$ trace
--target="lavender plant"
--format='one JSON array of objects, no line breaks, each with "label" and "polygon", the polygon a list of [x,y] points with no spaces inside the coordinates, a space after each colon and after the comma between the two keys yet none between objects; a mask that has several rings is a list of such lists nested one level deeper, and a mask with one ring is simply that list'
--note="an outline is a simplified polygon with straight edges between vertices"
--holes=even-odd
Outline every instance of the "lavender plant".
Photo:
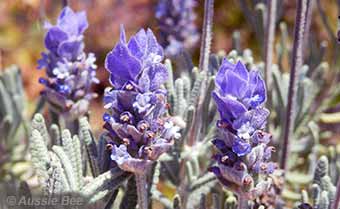
[{"label": "lavender plant", "polygon": [[154,35],[150,29],[146,30],[142,29],[127,42],[126,40],[124,28],[122,27],[119,41],[111,52],[106,57],[105,65],[110,74],[110,81],[114,88],[106,90],[104,98],[105,108],[109,111],[102,116],[105,122],[105,128],[108,130],[112,140],[112,151],[111,158],[121,169],[135,174],[138,194],[138,204],[140,208],[148,208],[147,195],[147,186],[146,177],[150,171],[152,165],[161,155],[169,150],[174,143],[174,140],[179,138],[178,128],[166,113],[167,106],[166,101],[166,90],[160,86],[168,79],[168,74],[165,65],[161,63],[163,56],[163,48],[158,44]]},{"label": "lavender plant", "polygon": [[178,55],[181,51],[188,50],[192,50],[195,46],[199,40],[199,36],[198,31],[195,24],[196,15],[194,11],[194,8],[197,4],[196,0],[159,0],[156,10],[155,15],[158,21],[160,31],[161,39],[161,43],[165,50],[165,54],[168,56],[173,56]]},{"label": "lavender plant", "polygon": [[[123,26],[117,44],[106,56],[105,67],[109,73],[111,86],[106,89],[104,95],[104,107],[106,111],[103,117],[105,131],[97,139],[88,122],[89,103],[96,96],[91,91],[91,85],[97,82],[95,75],[95,56],[84,52],[83,34],[88,26],[85,12],[74,12],[68,7],[63,8],[55,26],[46,22],[47,33],[45,37],[46,52],[39,61],[39,68],[45,68],[47,77],[39,80],[45,87],[42,96],[48,103],[53,116],[61,116],[64,121],[52,120],[53,125],[47,125],[42,114],[35,114],[31,123],[31,131],[29,139],[29,155],[38,177],[40,190],[47,198],[68,194],[85,198],[84,207],[105,208],[152,208],[159,204],[166,208],[262,209],[281,209],[293,206],[299,208],[338,209],[340,197],[339,168],[339,147],[326,145],[322,140],[325,133],[319,126],[320,121],[339,121],[336,113],[322,113],[332,104],[337,104],[338,88],[326,97],[322,95],[325,83],[321,78],[332,66],[323,61],[325,45],[309,55],[301,55],[310,26],[311,8],[312,2],[308,0],[298,1],[295,42],[292,57],[292,72],[286,74],[284,58],[291,56],[286,23],[280,23],[281,39],[276,45],[277,64],[273,61],[274,35],[276,23],[282,12],[282,1],[240,1],[247,20],[251,22],[259,39],[265,33],[265,63],[256,62],[250,49],[242,50],[240,33],[235,32],[233,36],[233,51],[210,54],[214,8],[214,0],[205,0],[199,65],[195,67],[189,53],[184,53],[179,62],[175,55],[192,48],[199,37],[194,24],[195,16],[193,11],[196,1],[160,0],[155,14],[160,24],[162,47],[150,29],[142,29],[127,40]],[[22,148],[16,137],[24,120],[22,113],[23,93],[20,76],[16,69],[0,75],[0,107],[1,149],[0,166],[7,165],[9,157],[21,151],[4,152],[3,147]],[[273,153],[280,146],[280,139],[285,134],[286,138],[283,148],[284,159]],[[31,193],[28,183],[22,182],[21,191],[30,197]],[[272,158],[287,165],[284,173],[272,160]],[[255,12],[250,11],[249,3],[256,5]],[[164,60],[163,46],[169,59]],[[322,99],[321,103],[315,102],[316,98]]]},{"label": "lavender plant", "polygon": [[73,121],[87,113],[90,101],[97,95],[91,91],[91,84],[99,82],[96,76],[95,70],[97,67],[95,64],[96,59],[93,53],[88,54],[84,52],[83,34],[87,28],[88,24],[85,12],[74,12],[70,7],[65,7],[62,11],[58,18],[56,25],[46,22],[45,27],[47,31],[45,38],[45,46],[48,52],[42,53],[42,57],[38,62],[38,69],[46,69],[46,78],[39,78],[39,82],[46,87],[41,93],[44,98],[48,101],[49,106],[53,113],[60,115],[68,121]]},{"label": "lavender plant", "polygon": [[27,144],[23,143],[28,135],[28,125],[25,116],[25,112],[23,111],[26,105],[22,79],[20,69],[16,66],[10,66],[0,73],[0,157],[0,180],[6,180],[18,178],[24,174],[29,165],[25,160],[25,153],[27,148]]},{"label": "lavender plant", "polygon": [[[110,196],[116,188],[118,188],[129,175],[118,168],[113,168],[100,174],[92,173],[84,171],[84,167],[90,166],[101,165],[106,162],[100,161],[102,155],[91,155],[87,158],[82,157],[87,154],[83,152],[82,144],[85,144],[87,152],[91,148],[92,134],[88,123],[85,117],[81,118],[79,122],[80,126],[79,135],[72,135],[70,131],[66,129],[62,130],[56,124],[52,125],[48,128],[42,115],[37,113],[32,120],[32,129],[30,139],[30,152],[33,164],[39,178],[40,188],[44,195],[48,197],[53,197],[65,194],[71,194],[77,197],[81,197],[83,201],[84,206],[95,204],[101,207],[105,207]],[[94,141],[93,148],[91,153],[97,153],[97,149],[100,150],[104,149],[100,145],[96,146]]]},{"label": "lavender plant", "polygon": [[268,181],[268,175],[273,173],[277,167],[276,163],[270,162],[271,154],[275,149],[271,146],[268,146],[271,138],[270,134],[263,131],[269,111],[262,106],[266,99],[266,93],[265,84],[258,71],[254,70],[248,71],[243,63],[238,61],[236,65],[224,60],[216,76],[216,89],[213,93],[213,97],[216,103],[221,118],[218,122],[217,125],[221,133],[219,137],[212,141],[219,151],[214,157],[218,164],[209,169],[214,173],[223,185],[238,194],[239,200],[239,204],[246,204],[246,200],[250,199],[254,199],[264,193],[270,186],[270,181]]}]

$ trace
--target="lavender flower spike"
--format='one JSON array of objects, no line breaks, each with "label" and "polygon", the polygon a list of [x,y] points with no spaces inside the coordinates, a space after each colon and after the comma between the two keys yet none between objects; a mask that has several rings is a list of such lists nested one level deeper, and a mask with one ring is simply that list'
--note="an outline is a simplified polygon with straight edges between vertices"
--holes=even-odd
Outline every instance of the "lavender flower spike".
[{"label": "lavender flower spike", "polygon": [[111,158],[121,169],[138,174],[146,173],[152,162],[157,160],[161,154],[165,153],[172,147],[174,140],[180,136],[178,127],[174,125],[170,117],[166,115],[167,111],[166,91],[162,86],[168,77],[167,69],[161,62],[163,59],[163,49],[158,43],[154,35],[150,29],[146,30],[142,29],[128,40],[127,42],[123,26],[121,30],[120,40],[106,58],[105,65],[110,74],[110,81],[114,88],[106,91],[104,98],[105,107],[107,110],[103,117],[105,123],[104,127],[108,130],[112,138],[112,153]]},{"label": "lavender flower spike", "polygon": [[172,56],[177,55],[180,51],[185,50],[190,50],[195,47],[199,39],[199,34],[196,27],[195,23],[196,15],[193,10],[197,2],[194,0],[159,0],[156,10],[156,17],[158,20],[162,40],[161,42],[164,47],[166,47],[165,50],[167,56]]},{"label": "lavender flower spike", "polygon": [[84,114],[88,111],[89,101],[96,96],[91,90],[91,84],[99,82],[96,76],[95,70],[97,67],[95,64],[96,59],[93,53],[86,54],[84,51],[83,32],[87,29],[88,24],[85,12],[74,12],[70,7],[65,7],[62,11],[55,26],[46,21],[45,26],[47,30],[45,37],[45,44],[47,52],[42,53],[42,57],[38,62],[38,69],[45,68],[47,77],[38,79],[45,87],[42,93],[49,103],[50,107],[58,114],[62,114],[68,118],[75,119]]},{"label": "lavender flower spike", "polygon": [[275,149],[268,145],[272,135],[263,131],[269,111],[263,107],[266,97],[266,93],[265,84],[258,71],[254,70],[248,71],[243,63],[239,61],[235,64],[230,63],[228,60],[224,59],[222,64],[216,77],[216,88],[212,95],[216,103],[221,118],[217,125],[220,131],[220,135],[215,139],[212,142],[220,152],[213,157],[217,161],[215,166],[210,169],[224,185],[238,194],[241,199],[254,199],[268,190],[270,186],[270,181],[267,176],[273,173],[277,167],[276,163],[270,162],[271,154]]}]

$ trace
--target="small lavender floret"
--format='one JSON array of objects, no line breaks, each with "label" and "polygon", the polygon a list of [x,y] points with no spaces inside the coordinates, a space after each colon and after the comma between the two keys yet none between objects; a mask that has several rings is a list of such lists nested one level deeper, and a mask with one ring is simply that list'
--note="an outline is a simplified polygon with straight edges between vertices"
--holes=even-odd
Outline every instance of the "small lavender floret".
[{"label": "small lavender floret", "polygon": [[197,43],[199,39],[199,34],[196,27],[195,23],[196,15],[193,10],[197,3],[195,0],[160,0],[157,6],[155,15],[158,20],[162,41],[161,43],[165,48],[165,52],[167,56],[173,56],[179,54],[180,51],[185,50],[190,50],[194,48]]},{"label": "small lavender floret", "polygon": [[88,24],[85,12],[74,12],[70,7],[65,7],[58,18],[56,25],[46,22],[45,25],[47,32],[45,36],[45,46],[48,51],[42,53],[42,57],[38,62],[38,69],[45,68],[47,77],[38,79],[45,87],[41,94],[45,96],[50,105],[57,113],[61,113],[68,117],[76,118],[84,114],[88,111],[89,101],[96,96],[91,90],[91,84],[99,82],[96,76],[95,70],[97,67],[95,63],[96,58],[93,53],[85,54],[84,49],[83,34],[87,28]]},{"label": "small lavender floret", "polygon": [[150,29],[146,30],[142,29],[127,42],[124,29],[122,26],[121,31],[120,40],[106,58],[105,65],[110,74],[110,81],[114,88],[106,90],[104,97],[104,106],[107,110],[103,117],[105,123],[104,127],[108,130],[112,138],[112,151],[111,158],[121,169],[138,174],[147,172],[152,162],[158,159],[160,155],[166,152],[172,147],[174,140],[180,137],[179,128],[175,126],[170,117],[166,115],[167,112],[166,91],[162,86],[168,78],[168,74],[165,65],[160,62],[163,60],[163,49],[158,43],[153,33]]},{"label": "small lavender floret", "polygon": [[[262,106],[266,100],[266,91],[264,82],[258,71],[254,70],[248,71],[244,64],[240,61],[235,64],[231,63],[225,58],[216,76],[216,88],[212,95],[216,103],[221,118],[217,123],[220,133],[219,138],[212,141],[212,142],[220,152],[214,156],[217,164],[210,169],[215,174],[222,184],[243,197],[249,199],[254,199],[267,190],[270,186],[270,181],[267,181],[267,176],[275,171],[277,167],[276,163],[270,162],[271,154],[275,149],[267,144],[270,144],[271,135],[263,130],[266,124],[266,120],[269,115],[269,111]],[[260,175],[260,179],[256,177]]]}]

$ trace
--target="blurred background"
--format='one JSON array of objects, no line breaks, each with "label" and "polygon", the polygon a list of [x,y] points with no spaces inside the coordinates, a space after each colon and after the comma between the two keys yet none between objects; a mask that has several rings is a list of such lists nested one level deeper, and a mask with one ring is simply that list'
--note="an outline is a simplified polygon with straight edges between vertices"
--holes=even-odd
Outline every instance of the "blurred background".
[{"label": "blurred background", "polygon": [[[39,77],[45,72],[37,70],[37,61],[40,57],[40,53],[44,51],[43,41],[45,32],[42,26],[43,20],[48,20],[54,23],[62,7],[62,0],[0,0],[0,70],[15,63],[21,68],[27,97],[30,105],[28,109],[32,112],[43,86],[37,82]],[[102,125],[101,115],[103,111],[101,97],[105,87],[109,85],[108,80],[108,74],[104,68],[104,60],[106,55],[113,47],[118,39],[119,25],[124,24],[128,36],[134,33],[142,27],[151,27],[157,35],[158,29],[154,13],[157,0],[69,0],[68,3],[75,11],[84,10],[88,13],[89,27],[85,34],[86,51],[96,53],[98,69],[97,73],[101,83],[93,87],[99,96],[92,104],[91,110],[92,115],[101,117],[91,117],[93,127],[99,129]],[[213,47],[213,53],[222,50],[228,51],[232,49],[232,41],[233,31],[239,30],[241,37],[241,47],[253,49],[254,57],[259,61],[263,60],[261,34],[256,33],[256,26],[249,23],[249,14],[241,6],[240,0],[216,0],[215,5]],[[310,39],[317,45],[321,43],[326,46],[325,58],[329,61],[331,72],[338,70],[335,60],[338,59],[335,36],[337,29],[338,5],[335,0],[319,1],[320,5],[314,7],[312,19]],[[285,21],[288,26],[288,35],[292,38],[296,1],[286,0],[280,5],[277,22]],[[196,25],[201,30],[204,0],[199,0],[196,9],[197,17]],[[197,63],[199,44],[193,53],[194,61]],[[336,131],[335,140],[340,131],[338,124],[331,128]],[[289,60],[287,58],[284,70],[289,71]],[[276,36],[280,35],[278,26]],[[274,54],[274,63],[277,61]],[[328,77],[334,74],[330,72]],[[311,49],[308,45],[306,50]],[[319,7],[324,11],[320,12]]]}]

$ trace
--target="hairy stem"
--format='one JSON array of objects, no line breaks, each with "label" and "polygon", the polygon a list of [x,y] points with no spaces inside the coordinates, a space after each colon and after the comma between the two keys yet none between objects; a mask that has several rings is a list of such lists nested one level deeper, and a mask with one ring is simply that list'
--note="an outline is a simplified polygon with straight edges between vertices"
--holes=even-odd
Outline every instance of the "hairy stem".
[{"label": "hairy stem", "polygon": [[242,197],[242,195],[239,195],[238,198],[238,207],[236,208],[241,209],[248,209],[248,205],[247,200],[246,198]]},{"label": "hairy stem", "polygon": [[194,116],[195,120],[190,129],[189,141],[189,145],[193,145],[197,138],[199,138],[199,134],[201,129],[202,123],[199,119],[203,114],[202,113],[203,109],[202,108],[205,97],[207,83],[208,81],[207,77],[208,71],[209,60],[211,44],[212,36],[213,15],[214,13],[214,0],[205,0],[204,15],[201,43],[200,53],[199,68],[201,70],[205,73],[205,79],[201,85],[199,98],[196,111]]},{"label": "hairy stem", "polygon": [[[308,3],[306,13],[305,31],[304,34],[304,47],[302,48],[306,49],[306,47],[309,41],[309,37],[311,24],[312,20],[312,16],[314,4],[314,0],[309,0]],[[307,55],[306,53],[304,57],[307,57]]]},{"label": "hairy stem", "polygon": [[0,70],[2,70],[4,65],[3,64],[3,51],[0,47]]},{"label": "hairy stem", "polygon": [[[275,34],[276,14],[277,0],[270,0],[272,1],[268,1],[268,5],[267,10],[268,11],[266,24],[265,39],[265,77],[267,91],[270,91],[271,87],[272,79],[272,71],[271,73],[273,54],[273,49]],[[269,97],[271,97],[271,93],[268,93]]]},{"label": "hairy stem", "polygon": [[139,209],[148,209],[148,190],[147,185],[148,187],[147,180],[147,175],[145,174],[135,174],[137,190],[138,200],[138,205]]},{"label": "hairy stem", "polygon": [[306,13],[308,2],[310,0],[297,0],[297,9],[295,22],[294,41],[292,56],[292,62],[290,74],[289,88],[288,97],[288,102],[286,112],[285,125],[283,143],[282,157],[281,158],[280,165],[283,170],[286,170],[287,158],[288,157],[290,140],[292,136],[294,120],[295,116],[296,100],[297,86],[298,74],[298,70],[302,67],[303,61],[303,42],[304,44],[303,38],[305,26],[306,18]]},{"label": "hairy stem", "polygon": [[63,7],[69,6],[68,5],[68,0],[62,0],[62,3]]},{"label": "hairy stem", "polygon": [[336,191],[336,194],[335,201],[334,201],[332,209],[337,209],[339,208],[340,200],[340,179],[338,179]]},{"label": "hairy stem", "polygon": [[214,0],[205,0],[204,13],[203,27],[202,31],[201,44],[200,52],[199,67],[200,70],[208,71],[209,58],[211,46],[212,34],[213,19],[214,9]]}]

